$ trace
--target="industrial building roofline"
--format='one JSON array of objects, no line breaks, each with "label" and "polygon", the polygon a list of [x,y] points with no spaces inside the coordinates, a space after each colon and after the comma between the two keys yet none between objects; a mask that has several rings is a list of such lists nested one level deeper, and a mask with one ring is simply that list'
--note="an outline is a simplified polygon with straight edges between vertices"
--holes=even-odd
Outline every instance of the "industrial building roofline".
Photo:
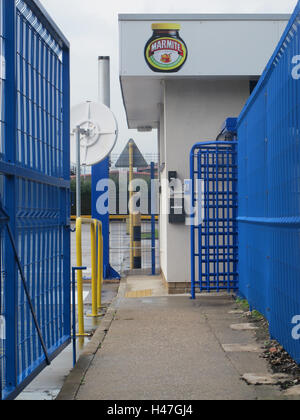
[{"label": "industrial building roofline", "polygon": [[141,21],[145,20],[154,21],[163,21],[161,20],[169,21],[173,20],[186,21],[229,21],[233,20],[242,21],[249,21],[253,20],[266,21],[282,21],[289,20],[291,16],[290,14],[119,14],[119,21]]}]

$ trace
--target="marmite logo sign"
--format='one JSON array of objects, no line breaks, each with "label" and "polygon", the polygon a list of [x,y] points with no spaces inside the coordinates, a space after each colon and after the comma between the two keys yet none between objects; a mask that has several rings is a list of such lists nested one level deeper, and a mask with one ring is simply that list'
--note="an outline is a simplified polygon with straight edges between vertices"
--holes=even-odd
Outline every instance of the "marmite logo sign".
[{"label": "marmite logo sign", "polygon": [[188,53],[187,48],[183,40],[180,38],[179,33],[180,25],[177,24],[173,25],[176,29],[172,29],[172,25],[165,24],[157,25],[153,24],[152,28],[154,29],[154,35],[148,42],[145,48],[145,58],[148,65],[153,72],[178,72],[186,62]]},{"label": "marmite logo sign", "polygon": [[167,72],[172,70],[173,71],[180,68],[184,63],[186,59],[187,53],[186,48],[182,42],[175,40],[171,38],[163,38],[156,40],[149,44],[146,50],[146,60],[154,72],[156,69],[161,71],[162,70]]},{"label": "marmite logo sign", "polygon": [[184,55],[184,48],[182,44],[178,41],[176,41],[172,39],[165,38],[157,41],[153,41],[151,45],[150,44],[149,55],[150,57],[156,53],[156,52],[165,51],[165,50],[170,51],[169,56],[174,52],[183,57]]}]

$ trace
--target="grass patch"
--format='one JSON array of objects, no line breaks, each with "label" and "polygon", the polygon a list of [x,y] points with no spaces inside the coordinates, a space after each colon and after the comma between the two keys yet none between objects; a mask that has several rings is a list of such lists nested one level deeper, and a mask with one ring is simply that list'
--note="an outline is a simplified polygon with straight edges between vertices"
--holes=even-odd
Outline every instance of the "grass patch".
[{"label": "grass patch", "polygon": [[[250,312],[250,307],[248,301],[245,299],[237,298],[236,302],[239,307],[246,312]],[[257,310],[253,310],[251,313],[251,317],[255,320],[257,321],[261,321],[264,320],[264,316],[258,311]]]},{"label": "grass patch", "polygon": [[244,299],[238,298],[237,298],[236,302],[239,307],[243,310],[247,312],[248,310],[249,312],[250,308],[248,301]]},{"label": "grass patch", "polygon": [[264,316],[259,312],[255,310],[251,312],[251,315],[255,320],[260,321],[264,319]]}]

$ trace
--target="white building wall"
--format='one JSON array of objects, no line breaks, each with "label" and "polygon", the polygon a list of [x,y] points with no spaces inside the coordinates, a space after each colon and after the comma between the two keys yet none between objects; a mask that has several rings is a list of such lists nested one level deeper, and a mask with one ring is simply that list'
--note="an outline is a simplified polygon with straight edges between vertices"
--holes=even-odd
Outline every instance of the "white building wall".
[{"label": "white building wall", "polygon": [[[165,167],[162,177],[167,178],[169,171],[177,171],[179,177],[182,181],[189,178],[189,157],[192,146],[198,141],[214,141],[219,133],[221,125],[226,118],[238,116],[249,95],[249,81],[228,79],[218,80],[196,80],[176,79],[165,81],[164,92],[164,111],[161,122],[163,129],[165,145]],[[161,266],[165,279],[171,283],[183,283],[190,282],[190,228],[184,225],[173,225],[168,223],[168,217],[162,215],[161,220]],[[161,197],[161,211],[163,205],[167,206],[168,202],[167,190],[163,186]]]},{"label": "white building wall", "polygon": [[[160,261],[161,269],[164,274],[165,278],[167,278],[167,272],[168,268],[167,263],[167,231],[168,217],[165,213],[164,215],[162,209],[167,202],[168,201],[161,199],[166,196],[166,189],[164,183],[161,183],[161,189],[162,193],[160,195],[160,236],[159,234],[160,242]],[[165,135],[164,112],[164,107],[165,106],[161,105],[159,130],[158,131],[159,137],[158,139],[159,153],[161,168],[160,180],[166,179],[166,170],[163,165],[165,161],[166,151]]]}]

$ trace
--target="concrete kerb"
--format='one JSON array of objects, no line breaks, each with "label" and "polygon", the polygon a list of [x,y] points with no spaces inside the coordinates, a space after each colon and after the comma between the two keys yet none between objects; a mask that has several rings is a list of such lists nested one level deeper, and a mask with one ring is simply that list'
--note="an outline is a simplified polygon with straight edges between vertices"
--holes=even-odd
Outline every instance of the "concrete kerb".
[{"label": "concrete kerb", "polygon": [[61,401],[66,401],[75,400],[80,387],[89,368],[97,352],[102,345],[104,341],[117,312],[118,307],[122,298],[125,294],[126,286],[126,278],[122,278],[117,296],[115,297],[102,320],[100,325],[93,336],[93,337],[80,356],[76,365],[70,373],[65,382],[56,400]]}]

